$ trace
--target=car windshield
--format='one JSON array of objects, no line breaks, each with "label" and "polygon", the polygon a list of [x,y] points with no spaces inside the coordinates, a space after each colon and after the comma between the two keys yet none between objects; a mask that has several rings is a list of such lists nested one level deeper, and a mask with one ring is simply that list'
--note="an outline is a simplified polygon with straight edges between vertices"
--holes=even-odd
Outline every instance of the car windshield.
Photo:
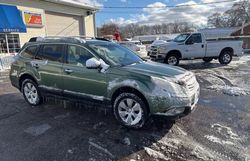
[{"label": "car windshield", "polygon": [[174,42],[183,42],[191,35],[189,34],[181,34],[177,36],[174,40]]},{"label": "car windshield", "polygon": [[90,42],[89,45],[96,53],[98,53],[101,58],[109,62],[111,65],[116,66],[124,66],[136,63],[142,62],[143,60],[132,51],[122,46],[115,43],[105,42]]}]

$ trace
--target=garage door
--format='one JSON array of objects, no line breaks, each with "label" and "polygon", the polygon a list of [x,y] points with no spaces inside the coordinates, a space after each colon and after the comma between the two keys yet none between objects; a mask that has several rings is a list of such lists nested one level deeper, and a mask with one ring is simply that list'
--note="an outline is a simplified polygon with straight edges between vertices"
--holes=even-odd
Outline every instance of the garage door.
[{"label": "garage door", "polygon": [[83,21],[81,17],[79,16],[72,15],[59,13],[51,12],[45,12],[46,17],[46,21],[47,31],[48,36],[73,36],[82,35],[83,33]]}]

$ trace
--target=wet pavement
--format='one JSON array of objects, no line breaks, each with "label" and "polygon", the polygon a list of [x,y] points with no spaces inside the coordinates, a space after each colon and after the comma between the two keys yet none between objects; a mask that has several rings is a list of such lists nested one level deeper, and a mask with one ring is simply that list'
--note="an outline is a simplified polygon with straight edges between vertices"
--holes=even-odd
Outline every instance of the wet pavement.
[{"label": "wet pavement", "polygon": [[175,121],[172,121],[164,117],[154,117],[150,119],[146,127],[140,130],[129,130],[119,125],[109,111],[101,110],[96,107],[87,107],[71,102],[65,104],[61,101],[50,99],[44,105],[37,107],[30,107],[24,100],[21,94],[14,88],[10,84],[8,77],[8,72],[1,72],[0,77],[0,160],[7,161],[98,161],[120,160],[125,161],[146,160],[144,161],[161,160],[224,160],[250,161],[250,95],[249,91],[250,83],[250,54],[233,61],[230,65],[224,66],[220,65],[216,60],[210,63],[204,63],[200,60],[186,61],[181,62],[181,66],[196,73],[199,82],[201,86],[201,95],[196,110],[186,117]]}]

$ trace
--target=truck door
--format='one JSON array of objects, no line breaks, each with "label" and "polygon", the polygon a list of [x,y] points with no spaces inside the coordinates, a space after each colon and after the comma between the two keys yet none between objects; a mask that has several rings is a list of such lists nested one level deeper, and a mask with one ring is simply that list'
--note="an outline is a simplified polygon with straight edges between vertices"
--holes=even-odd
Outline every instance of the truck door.
[{"label": "truck door", "polygon": [[193,34],[186,40],[184,50],[184,55],[183,53],[184,58],[194,58],[205,57],[205,43],[204,41],[206,40],[202,40],[202,35],[199,33],[195,33]]}]

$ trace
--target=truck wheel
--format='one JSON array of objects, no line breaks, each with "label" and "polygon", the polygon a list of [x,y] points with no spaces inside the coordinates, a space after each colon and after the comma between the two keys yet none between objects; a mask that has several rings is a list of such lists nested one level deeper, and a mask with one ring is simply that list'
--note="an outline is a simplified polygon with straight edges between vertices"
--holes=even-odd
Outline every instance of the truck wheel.
[{"label": "truck wheel", "polygon": [[229,64],[231,62],[232,58],[232,52],[230,50],[226,50],[224,51],[220,54],[219,59],[220,64]]},{"label": "truck wheel", "polygon": [[114,113],[115,116],[118,121],[124,126],[130,128],[138,129],[144,126],[146,121],[148,117],[148,111],[146,106],[144,102],[141,98],[136,95],[132,93],[122,93],[116,98],[113,105]]},{"label": "truck wheel", "polygon": [[176,54],[171,54],[167,55],[167,56],[164,62],[167,64],[177,66],[179,63],[179,56]]},{"label": "truck wheel", "polygon": [[212,61],[213,59],[214,58],[206,57],[202,59],[204,60],[203,61],[208,63]]},{"label": "truck wheel", "polygon": [[22,83],[22,90],[21,90],[26,101],[28,103],[33,106],[36,106],[42,103],[42,98],[38,87],[36,83],[30,79],[25,79]]}]

